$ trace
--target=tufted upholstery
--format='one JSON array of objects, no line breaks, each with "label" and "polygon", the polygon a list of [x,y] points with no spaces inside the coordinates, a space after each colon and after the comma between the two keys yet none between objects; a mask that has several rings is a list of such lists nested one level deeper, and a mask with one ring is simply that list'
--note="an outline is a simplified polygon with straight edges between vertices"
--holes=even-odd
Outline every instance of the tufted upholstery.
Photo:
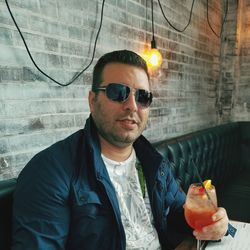
[{"label": "tufted upholstery", "polygon": [[[160,153],[169,160],[171,168],[176,179],[186,193],[191,183],[198,182],[196,171],[193,163],[194,161],[203,180],[207,179],[211,179],[216,187],[219,205],[226,208],[231,219],[236,219],[250,222],[250,135],[250,122],[236,122],[218,126],[188,134],[160,142],[156,143],[155,146]],[[241,210],[238,206],[242,206]]]}]

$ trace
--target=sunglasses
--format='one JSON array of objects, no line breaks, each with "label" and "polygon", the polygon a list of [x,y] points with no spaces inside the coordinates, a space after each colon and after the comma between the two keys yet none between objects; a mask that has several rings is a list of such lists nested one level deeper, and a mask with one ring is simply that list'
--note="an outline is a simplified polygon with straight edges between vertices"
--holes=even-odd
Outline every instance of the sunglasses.
[{"label": "sunglasses", "polygon": [[[98,87],[93,90],[93,92],[104,91],[108,99],[109,99],[116,102],[125,102],[128,98],[132,90],[130,87],[121,83],[109,83],[107,86],[103,87]],[[149,107],[152,102],[153,96],[151,92],[143,89],[136,89],[135,92],[135,100],[137,104],[140,108],[145,108]]]}]

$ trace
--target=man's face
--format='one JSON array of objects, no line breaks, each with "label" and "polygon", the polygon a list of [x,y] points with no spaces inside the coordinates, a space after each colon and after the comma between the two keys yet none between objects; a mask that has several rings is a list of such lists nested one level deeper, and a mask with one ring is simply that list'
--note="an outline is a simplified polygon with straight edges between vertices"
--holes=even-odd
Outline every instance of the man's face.
[{"label": "man's face", "polygon": [[[90,91],[89,96],[89,104],[91,113],[98,130],[101,139],[114,146],[121,147],[125,147],[130,145],[140,136],[144,129],[145,129],[149,113],[149,108],[142,108],[138,106],[135,100],[134,91],[129,95],[128,99],[124,102],[116,102],[109,99],[108,98],[103,90],[96,93]],[[110,83],[122,83],[134,89],[144,89],[149,91],[149,83],[147,75],[144,70],[134,66],[118,63],[110,63],[105,66],[103,71],[101,87],[107,86]]]}]

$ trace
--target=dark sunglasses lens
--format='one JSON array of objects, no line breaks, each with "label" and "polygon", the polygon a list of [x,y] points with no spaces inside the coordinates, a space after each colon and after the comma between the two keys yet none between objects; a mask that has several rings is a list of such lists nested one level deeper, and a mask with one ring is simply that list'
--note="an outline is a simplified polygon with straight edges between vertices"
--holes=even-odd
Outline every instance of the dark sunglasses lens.
[{"label": "dark sunglasses lens", "polygon": [[140,89],[139,88],[136,92],[136,95],[135,95],[137,103],[141,105],[143,107],[149,107],[152,102],[152,97],[153,99],[152,93],[148,91]]},{"label": "dark sunglasses lens", "polygon": [[115,84],[111,83],[111,85],[110,83],[106,89],[106,94],[109,99],[113,101],[123,102],[124,101],[128,98],[130,91],[129,87],[126,86],[121,84]]}]

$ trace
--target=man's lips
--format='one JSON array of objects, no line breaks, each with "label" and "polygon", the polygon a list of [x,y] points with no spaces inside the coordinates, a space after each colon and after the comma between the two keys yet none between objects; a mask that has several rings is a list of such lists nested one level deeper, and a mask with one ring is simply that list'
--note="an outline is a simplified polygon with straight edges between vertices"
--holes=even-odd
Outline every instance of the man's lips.
[{"label": "man's lips", "polygon": [[138,123],[136,120],[132,119],[119,119],[118,121],[122,126],[123,127],[127,129],[133,129],[137,127]]}]

